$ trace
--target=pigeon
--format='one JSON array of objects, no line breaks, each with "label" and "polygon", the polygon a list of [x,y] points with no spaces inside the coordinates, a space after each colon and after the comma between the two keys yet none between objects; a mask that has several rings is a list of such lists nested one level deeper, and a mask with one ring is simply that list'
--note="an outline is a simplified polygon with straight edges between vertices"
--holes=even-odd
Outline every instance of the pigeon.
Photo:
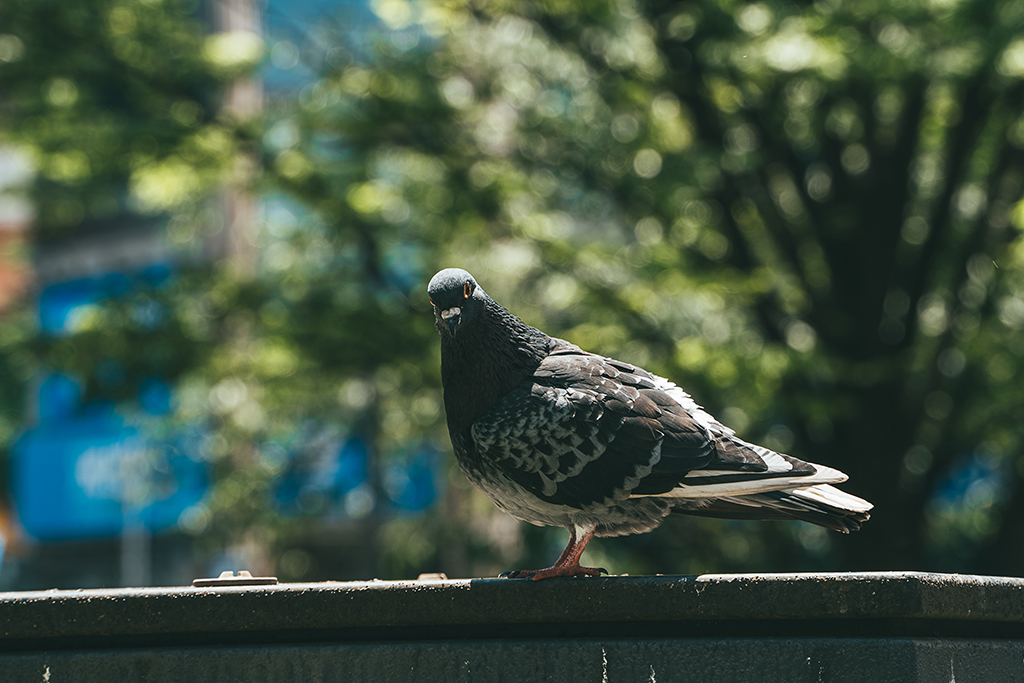
[{"label": "pigeon", "polygon": [[443,399],[450,438],[461,470],[498,508],[517,519],[541,526],[560,526],[569,530],[569,542],[557,561],[548,569],[504,571],[501,577],[539,579],[601,575],[606,569],[581,566],[580,557],[592,538],[644,533],[656,528],[669,513],[751,520],[802,520],[845,533],[859,529],[873,507],[869,502],[831,486],[848,478],[842,472],[745,442],[701,407],[678,385],[632,364],[586,352],[570,342],[550,336],[515,317],[486,294],[467,270],[447,267],[429,280],[428,291],[441,341]]}]

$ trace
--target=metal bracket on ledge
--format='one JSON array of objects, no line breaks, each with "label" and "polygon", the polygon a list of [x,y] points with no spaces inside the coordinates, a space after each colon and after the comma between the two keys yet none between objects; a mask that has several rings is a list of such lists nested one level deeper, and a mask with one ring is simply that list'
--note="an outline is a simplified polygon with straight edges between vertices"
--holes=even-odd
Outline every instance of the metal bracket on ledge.
[{"label": "metal bracket on ledge", "polygon": [[249,571],[245,570],[240,570],[236,576],[233,571],[224,571],[216,578],[195,578],[192,583],[193,587],[217,587],[240,586],[275,585],[279,583],[277,577],[253,577]]}]

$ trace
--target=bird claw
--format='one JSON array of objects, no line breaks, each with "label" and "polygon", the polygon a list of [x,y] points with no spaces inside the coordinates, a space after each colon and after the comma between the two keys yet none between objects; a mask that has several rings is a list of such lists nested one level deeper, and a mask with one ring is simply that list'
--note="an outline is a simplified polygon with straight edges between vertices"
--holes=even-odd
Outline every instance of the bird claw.
[{"label": "bird claw", "polygon": [[580,571],[577,573],[556,573],[551,571],[554,567],[547,570],[509,570],[501,572],[497,578],[508,578],[512,579],[521,578],[527,579],[552,578],[557,576],[566,577],[592,576],[609,575],[609,571],[602,567],[595,568],[577,567]]},{"label": "bird claw", "polygon": [[536,572],[528,570],[509,570],[501,572],[498,576],[498,578],[529,578]]}]

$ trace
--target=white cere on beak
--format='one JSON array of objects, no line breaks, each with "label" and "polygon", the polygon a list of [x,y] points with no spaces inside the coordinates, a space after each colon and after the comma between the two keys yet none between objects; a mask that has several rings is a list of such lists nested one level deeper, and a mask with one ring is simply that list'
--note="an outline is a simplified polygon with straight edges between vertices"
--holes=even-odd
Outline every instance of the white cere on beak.
[{"label": "white cere on beak", "polygon": [[461,315],[461,309],[458,307],[454,307],[441,311],[440,316],[442,320],[447,321],[451,318],[457,316]]}]

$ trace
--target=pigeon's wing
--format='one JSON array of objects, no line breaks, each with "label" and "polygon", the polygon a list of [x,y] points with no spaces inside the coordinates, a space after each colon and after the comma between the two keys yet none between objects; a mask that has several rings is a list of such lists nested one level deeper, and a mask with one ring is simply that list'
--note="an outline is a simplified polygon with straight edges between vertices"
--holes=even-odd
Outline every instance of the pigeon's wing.
[{"label": "pigeon's wing", "polygon": [[[728,498],[846,481],[846,475],[831,468],[806,462],[739,439],[733,431],[716,420],[679,387],[666,379],[624,362],[600,358],[603,378],[636,391],[637,397],[627,402],[629,409],[655,420],[664,433],[660,458],[652,465],[651,470],[630,492],[633,496],[663,496],[676,499],[682,507],[691,507],[685,501],[700,501],[705,508],[709,499]],[[567,344],[560,352],[567,355],[579,350]],[[694,438],[698,433],[706,439],[697,450]],[[693,457],[699,452],[703,458]]]},{"label": "pigeon's wing", "polygon": [[[549,503],[585,510],[610,504],[626,498],[666,461],[671,472],[686,472],[705,467],[712,459],[713,437],[708,428],[656,385],[655,377],[635,367],[590,354],[566,344],[543,360],[531,379],[515,389],[474,423],[471,434],[477,456],[492,468]],[[666,487],[672,490],[679,478]]]},{"label": "pigeon's wing", "polygon": [[475,422],[470,432],[479,458],[544,501],[584,510],[607,505],[631,496],[655,496],[673,499],[674,507],[687,510],[708,507],[708,500],[733,498],[845,481],[846,476],[834,469],[809,463],[744,441],[702,409],[679,386],[633,365],[586,353],[563,341],[538,367],[531,380],[518,387]]},{"label": "pigeon's wing", "polygon": [[835,470],[803,461],[742,440],[729,433],[713,433],[711,460],[700,468],[688,468],[669,459],[662,462],[634,491],[634,495],[667,495],[680,498],[714,498],[775,490],[793,485],[812,485],[818,483],[838,483],[846,478]]},{"label": "pigeon's wing", "polygon": [[590,355],[563,341],[538,371],[537,376],[546,376],[555,386],[578,382],[582,374],[618,393],[604,402],[613,411],[637,414],[654,422],[662,438],[659,458],[653,464],[650,471],[630,492],[633,496],[663,495],[675,498],[703,499],[774,490],[790,486],[794,480],[806,485],[841,482],[845,476],[835,470],[813,465],[737,438],[733,431],[716,420],[679,387],[668,380],[625,362]]}]

